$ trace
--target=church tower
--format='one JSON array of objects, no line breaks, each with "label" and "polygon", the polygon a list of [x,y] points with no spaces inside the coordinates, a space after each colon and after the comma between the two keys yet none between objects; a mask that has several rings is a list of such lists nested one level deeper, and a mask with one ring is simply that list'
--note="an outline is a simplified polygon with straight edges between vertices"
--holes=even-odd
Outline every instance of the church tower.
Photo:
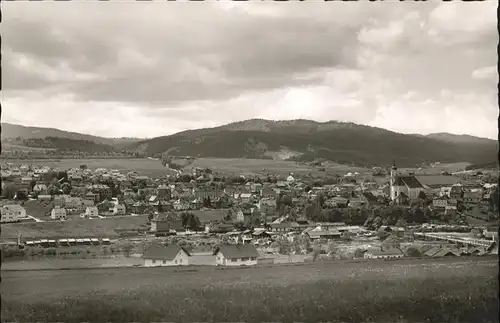
[{"label": "church tower", "polygon": [[391,200],[394,200],[397,196],[397,192],[395,187],[397,172],[397,168],[395,164],[395,159],[393,162],[393,166],[391,167],[390,176],[390,196]]}]

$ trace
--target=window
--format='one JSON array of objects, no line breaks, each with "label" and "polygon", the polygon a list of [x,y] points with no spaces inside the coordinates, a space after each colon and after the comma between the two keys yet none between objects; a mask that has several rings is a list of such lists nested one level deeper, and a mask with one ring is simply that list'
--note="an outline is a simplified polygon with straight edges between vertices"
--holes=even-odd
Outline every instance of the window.
[{"label": "window", "polygon": [[237,260],[238,259],[235,258],[231,259],[231,262],[236,262]]},{"label": "window", "polygon": [[253,261],[256,260],[256,257],[251,257],[252,262]]},{"label": "window", "polygon": [[182,265],[182,257],[179,261]]},{"label": "window", "polygon": [[163,264],[166,264],[166,260],[163,260]]},{"label": "window", "polygon": [[152,260],[152,263],[155,264],[156,264],[156,260]]},{"label": "window", "polygon": [[244,257],[240,259],[243,261],[247,261],[250,259],[248,257]]},{"label": "window", "polygon": [[179,263],[177,262],[179,261],[175,260],[175,264]]}]

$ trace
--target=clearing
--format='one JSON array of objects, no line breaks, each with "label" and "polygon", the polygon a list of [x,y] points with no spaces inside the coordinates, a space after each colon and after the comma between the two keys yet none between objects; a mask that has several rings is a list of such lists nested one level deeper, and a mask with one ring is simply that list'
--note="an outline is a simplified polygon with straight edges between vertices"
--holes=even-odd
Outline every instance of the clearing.
[{"label": "clearing", "polygon": [[341,165],[332,163],[328,163],[324,167],[326,171],[319,171],[320,167],[315,167],[302,164],[292,161],[257,159],[227,158],[201,158],[195,160],[188,168],[194,167],[205,168],[209,168],[216,172],[226,174],[232,174],[259,175],[272,174],[287,175],[291,172],[295,174],[306,175],[310,173],[315,176],[322,176],[335,174],[344,175],[348,172],[357,172],[361,173],[367,171],[367,169],[345,165]]},{"label": "clearing", "polygon": [[26,239],[37,239],[44,238],[48,239],[63,238],[76,238],[80,237],[84,238],[101,237],[107,237],[111,238],[120,236],[114,229],[136,229],[143,225],[145,225],[148,219],[147,215],[139,216],[108,217],[103,219],[85,219],[77,218],[72,220],[62,221],[38,222],[15,223],[9,224],[2,224],[2,229],[0,235],[2,241],[7,240],[12,240],[17,239],[19,235]]},{"label": "clearing", "polygon": [[71,322],[94,321],[133,321],[138,322],[167,321],[186,322],[190,321],[289,322],[293,321],[308,322],[328,321],[335,322],[498,322],[498,305],[497,258],[491,259],[445,259],[435,260],[415,259],[393,261],[349,262],[319,262],[297,265],[226,269],[212,267],[140,268],[2,272],[2,318],[7,321],[58,321]]}]

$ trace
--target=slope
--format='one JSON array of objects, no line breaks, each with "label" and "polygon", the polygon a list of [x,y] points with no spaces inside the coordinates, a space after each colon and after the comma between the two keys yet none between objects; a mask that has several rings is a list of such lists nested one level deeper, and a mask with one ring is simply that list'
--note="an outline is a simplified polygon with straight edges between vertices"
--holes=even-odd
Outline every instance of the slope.
[{"label": "slope", "polygon": [[350,123],[331,121],[322,123],[308,120],[274,121],[259,119],[253,119],[214,128],[184,131],[170,136],[164,136],[138,142],[127,148],[152,156],[156,156],[173,147],[178,147],[173,154],[183,156],[230,158],[268,158],[270,152],[276,152],[284,149],[298,153],[294,160],[306,161],[323,158],[339,163],[353,163],[360,166],[383,165],[390,164],[395,159],[399,165],[408,167],[432,161],[449,162],[463,162],[480,163],[495,160],[497,152],[497,145],[494,141],[479,145],[468,142],[451,142],[397,133],[383,129]]},{"label": "slope", "polygon": [[72,132],[52,128],[30,127],[7,123],[1,123],[1,133],[2,141],[9,139],[14,139],[20,137],[22,140],[27,139],[42,139],[48,137],[54,137],[78,140],[91,141],[99,144],[116,146],[120,147],[126,145],[142,140],[135,138],[107,138]]}]

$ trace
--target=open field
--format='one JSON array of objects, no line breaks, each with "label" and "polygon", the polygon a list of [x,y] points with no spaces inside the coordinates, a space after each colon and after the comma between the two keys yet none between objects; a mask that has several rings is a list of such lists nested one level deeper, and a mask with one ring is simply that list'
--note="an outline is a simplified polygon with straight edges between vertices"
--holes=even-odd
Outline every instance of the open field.
[{"label": "open field", "polygon": [[227,174],[243,174],[247,175],[262,174],[274,174],[287,175],[291,172],[304,175],[311,173],[316,176],[319,176],[329,174],[339,174],[343,175],[349,172],[363,172],[367,171],[365,168],[353,167],[345,165],[331,165],[325,166],[325,171],[320,173],[319,168],[317,168],[305,165],[301,165],[295,162],[291,161],[256,159],[250,159],[230,158],[226,159],[220,158],[201,158],[195,160],[189,167],[209,168],[216,172]]},{"label": "open field", "polygon": [[142,216],[110,217],[103,219],[77,219],[65,221],[37,222],[16,223],[8,224],[2,224],[2,229],[0,235],[1,240],[17,239],[20,233],[25,239],[36,238],[55,238],[78,237],[119,237],[114,229],[133,229],[147,223],[147,215]]},{"label": "open field", "polygon": [[86,165],[90,169],[104,168],[109,169],[116,169],[126,172],[135,171],[142,175],[151,176],[162,177],[166,175],[174,175],[175,171],[167,169],[162,165],[160,161],[143,158],[118,158],[116,159],[56,159],[58,160],[50,159],[44,159],[22,160],[3,159],[0,161],[12,163],[15,165],[28,164],[61,168],[65,169],[74,168],[78,168],[82,165]]},{"label": "open field", "polygon": [[14,144],[6,142],[2,142],[2,150],[6,152],[12,151],[31,152],[52,151],[56,149],[46,148],[30,147],[22,145]]},{"label": "open field", "polygon": [[321,262],[291,266],[276,266],[220,270],[214,267],[98,269],[57,271],[34,271],[2,272],[2,318],[6,321],[58,321],[71,322],[94,321],[146,322],[157,321],[230,321],[261,322],[265,321],[342,322],[498,322],[498,284],[497,279],[498,263],[497,259],[469,259],[415,260],[356,262]]}]

